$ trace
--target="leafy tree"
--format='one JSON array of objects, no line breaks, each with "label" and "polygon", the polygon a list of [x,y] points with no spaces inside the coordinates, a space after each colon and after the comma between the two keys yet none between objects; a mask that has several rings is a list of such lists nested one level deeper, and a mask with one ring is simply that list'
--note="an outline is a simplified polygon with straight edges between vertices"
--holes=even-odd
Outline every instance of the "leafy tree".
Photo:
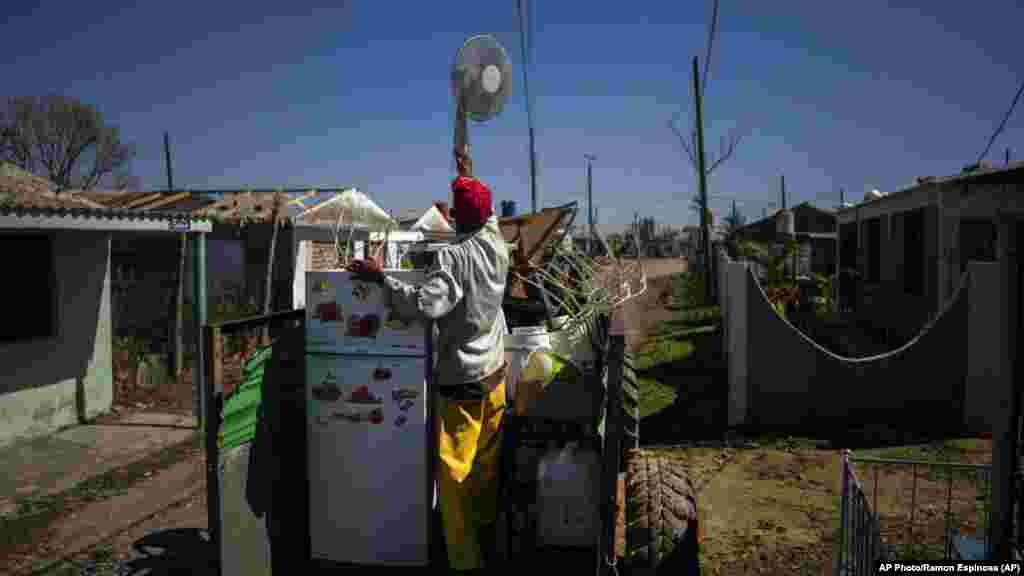
[{"label": "leafy tree", "polygon": [[47,178],[57,186],[58,190],[77,189],[92,190],[102,183],[115,187],[124,187],[136,184],[127,172],[135,153],[134,145],[122,142],[118,126],[108,125],[96,107],[73,98],[57,95],[8,97],[0,102],[0,161],[8,161],[25,170]]}]

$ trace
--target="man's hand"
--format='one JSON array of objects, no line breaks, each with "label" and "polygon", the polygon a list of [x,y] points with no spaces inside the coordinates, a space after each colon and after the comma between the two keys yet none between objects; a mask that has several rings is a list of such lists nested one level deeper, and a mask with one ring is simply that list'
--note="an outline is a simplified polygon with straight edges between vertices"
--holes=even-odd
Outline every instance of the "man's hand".
[{"label": "man's hand", "polygon": [[384,275],[380,263],[371,258],[366,260],[355,260],[350,263],[349,270],[357,280],[380,284],[384,283]]}]

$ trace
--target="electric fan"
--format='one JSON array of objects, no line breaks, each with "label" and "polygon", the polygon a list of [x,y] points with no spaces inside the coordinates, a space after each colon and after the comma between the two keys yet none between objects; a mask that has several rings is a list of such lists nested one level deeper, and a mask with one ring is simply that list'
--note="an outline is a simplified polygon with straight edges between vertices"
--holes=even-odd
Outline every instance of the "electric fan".
[{"label": "electric fan", "polygon": [[467,118],[479,122],[485,122],[500,114],[508,97],[511,87],[511,66],[504,49],[492,35],[477,35],[468,39],[457,54],[452,73],[452,88],[456,103],[455,128],[455,148],[460,150],[468,148]]}]

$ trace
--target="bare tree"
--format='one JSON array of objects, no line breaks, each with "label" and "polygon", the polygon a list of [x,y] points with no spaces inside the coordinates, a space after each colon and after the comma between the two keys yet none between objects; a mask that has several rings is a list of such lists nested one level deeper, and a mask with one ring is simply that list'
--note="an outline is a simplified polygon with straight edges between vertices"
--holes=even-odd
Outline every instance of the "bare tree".
[{"label": "bare tree", "polygon": [[[276,191],[272,197],[272,205],[270,223],[272,227],[272,232],[268,252],[268,259],[265,277],[265,284],[263,308],[263,314],[270,314],[272,310],[274,291],[274,285],[273,281],[275,272],[274,262],[277,248],[279,228],[284,225],[287,220],[287,210],[285,206],[286,197],[283,191]],[[270,335],[268,327],[263,330],[262,335],[264,342],[269,342]]]},{"label": "bare tree", "polygon": [[[668,122],[669,129],[675,134],[694,170],[698,170],[697,147],[696,141],[697,137],[696,127],[692,126],[685,132],[677,126],[676,119],[672,118]],[[717,33],[717,25],[719,0],[714,0],[709,28],[704,67],[700,84],[701,96],[706,90],[710,73],[713,48]],[[738,132],[728,137],[722,137],[720,143],[720,150],[717,156],[711,159],[706,163],[705,174],[710,177],[725,161],[732,157],[742,138]],[[697,212],[701,212],[698,207]]]},{"label": "bare tree", "polygon": [[140,177],[126,173],[119,173],[112,177],[112,188],[116,190],[128,190],[137,191],[142,190],[142,181]]},{"label": "bare tree", "polygon": [[56,95],[10,97],[0,102],[0,160],[10,162],[26,170],[48,178],[61,190],[74,188],[92,189],[108,179],[112,185],[127,185],[127,169],[135,154],[134,146],[121,141],[119,127],[105,123],[102,115],[94,105],[84,103],[74,98]]}]

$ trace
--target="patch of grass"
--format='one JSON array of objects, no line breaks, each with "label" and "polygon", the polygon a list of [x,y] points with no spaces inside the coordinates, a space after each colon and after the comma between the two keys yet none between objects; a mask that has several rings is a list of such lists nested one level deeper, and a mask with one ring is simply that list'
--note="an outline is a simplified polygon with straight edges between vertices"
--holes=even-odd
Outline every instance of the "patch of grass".
[{"label": "patch of grass", "polygon": [[88,574],[96,576],[113,575],[119,574],[114,556],[114,551],[108,547],[100,547],[90,551],[79,560],[64,562],[45,572],[46,576],[78,576],[82,574]]},{"label": "patch of grass", "polygon": [[672,405],[675,401],[676,397],[676,393],[675,389],[652,378],[644,377],[638,379],[640,397],[639,414],[640,418],[643,419],[664,409]]},{"label": "patch of grass", "polygon": [[880,458],[908,459],[941,462],[954,461],[959,455],[960,451],[949,441],[939,441],[924,444],[893,446],[869,449],[860,451],[863,455]]},{"label": "patch of grass", "polygon": [[693,341],[669,339],[650,340],[642,345],[636,356],[636,371],[647,371],[659,365],[684,361],[692,356],[696,350]]},{"label": "patch of grass", "polygon": [[[861,456],[889,459],[901,459],[943,463],[955,463],[964,461],[963,453],[977,449],[978,443],[982,440],[971,438],[954,438],[919,444],[883,447],[858,451],[854,453],[854,457]],[[949,473],[946,469],[939,467],[930,467],[925,471],[921,471],[921,476],[930,480],[939,480],[946,479]],[[979,473],[975,470],[969,469],[956,469],[952,472],[955,477],[972,479],[980,484],[982,480]]]},{"label": "patch of grass", "polygon": [[748,438],[749,441],[756,443],[759,447],[776,450],[813,449],[822,449],[827,443],[826,441],[809,437],[797,436],[779,433],[767,433]]},{"label": "patch of grass", "polygon": [[930,543],[913,542],[906,545],[900,545],[892,548],[892,561],[904,563],[915,563],[931,561],[941,561],[945,559],[945,550],[943,546],[938,544]]},{"label": "patch of grass", "polygon": [[196,433],[186,440],[166,447],[137,461],[80,482],[68,490],[52,495],[26,497],[16,501],[16,511],[14,515],[0,519],[0,558],[9,552],[31,544],[43,535],[50,525],[78,506],[97,501],[119,494],[141,480],[174,464],[183,460],[190,454],[203,446],[202,434]]}]

